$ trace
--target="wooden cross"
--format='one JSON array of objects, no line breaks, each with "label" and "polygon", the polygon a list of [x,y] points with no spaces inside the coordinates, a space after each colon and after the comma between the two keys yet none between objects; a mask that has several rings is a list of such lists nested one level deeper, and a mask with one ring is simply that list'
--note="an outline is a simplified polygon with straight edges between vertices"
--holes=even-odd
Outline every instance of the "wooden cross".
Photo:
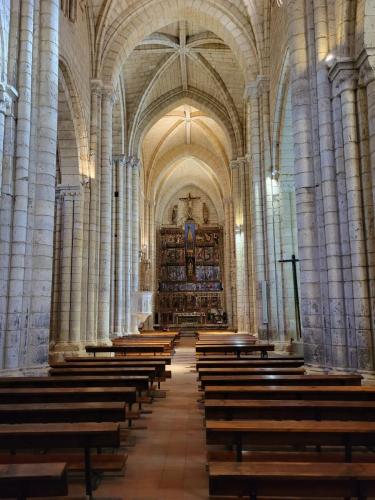
[{"label": "wooden cross", "polygon": [[186,202],[187,210],[187,220],[193,220],[193,202],[194,200],[198,200],[201,198],[199,197],[192,197],[191,193],[189,191],[188,197],[182,198],[180,198],[180,201],[182,201]]}]

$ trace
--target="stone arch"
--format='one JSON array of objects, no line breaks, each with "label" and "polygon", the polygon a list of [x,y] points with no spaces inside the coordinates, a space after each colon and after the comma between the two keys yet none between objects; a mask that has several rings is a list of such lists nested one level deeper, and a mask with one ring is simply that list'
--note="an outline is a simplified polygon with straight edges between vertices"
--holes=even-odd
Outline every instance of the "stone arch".
[{"label": "stone arch", "polygon": [[242,156],[243,150],[243,143],[242,130],[239,121],[233,125],[224,107],[217,100],[203,92],[196,89],[192,89],[185,91],[178,90],[170,92],[150,105],[142,114],[138,126],[131,130],[129,142],[129,150],[131,154],[140,155],[140,148],[143,139],[148,130],[160,119],[167,113],[182,104],[188,104],[200,108],[210,116],[213,116],[221,126],[225,132],[231,145],[231,155],[232,159]]},{"label": "stone arch", "polygon": [[78,176],[74,183],[79,184],[79,178],[83,176],[90,177],[88,134],[82,106],[77,88],[75,84],[68,66],[64,60],[60,58],[59,65],[59,99],[58,122],[58,136],[59,164],[61,171],[61,178],[63,183],[67,180],[69,184],[73,180],[71,176]]},{"label": "stone arch", "polygon": [[246,80],[251,81],[257,74],[261,74],[260,60],[252,27],[248,19],[227,0],[137,0],[119,14],[116,10],[116,2],[107,2],[98,28],[98,32],[96,73],[99,78],[108,83],[116,80],[124,62],[134,48],[148,35],[160,29],[165,25],[188,18],[193,19],[199,19],[201,24],[221,37],[233,51],[237,58]]},{"label": "stone arch", "polygon": [[219,159],[210,151],[200,146],[185,145],[174,148],[162,157],[159,160],[149,174],[147,189],[147,195],[149,198],[154,200],[154,194],[163,175],[163,171],[169,168],[170,165],[184,158],[190,157],[195,158],[206,165],[218,186],[223,198],[230,197],[231,183],[228,169],[220,163]]}]

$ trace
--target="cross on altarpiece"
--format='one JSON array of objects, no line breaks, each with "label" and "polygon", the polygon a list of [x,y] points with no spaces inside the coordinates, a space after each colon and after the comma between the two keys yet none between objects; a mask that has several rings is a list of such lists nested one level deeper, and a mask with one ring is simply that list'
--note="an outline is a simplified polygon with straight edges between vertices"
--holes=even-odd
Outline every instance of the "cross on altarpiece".
[{"label": "cross on altarpiece", "polygon": [[193,220],[193,202],[200,199],[200,197],[192,197],[191,193],[189,191],[188,197],[182,198],[180,198],[180,201],[182,201],[186,202],[186,212],[187,220]]}]

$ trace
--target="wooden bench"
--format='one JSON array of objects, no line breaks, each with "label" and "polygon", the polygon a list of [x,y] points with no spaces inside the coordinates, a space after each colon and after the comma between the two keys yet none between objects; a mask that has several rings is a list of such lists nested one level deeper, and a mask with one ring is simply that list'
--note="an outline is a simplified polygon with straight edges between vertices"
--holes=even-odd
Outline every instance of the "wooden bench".
[{"label": "wooden bench", "polygon": [[[77,357],[67,356],[65,358],[65,362],[72,363],[94,362],[115,363],[119,362],[124,363],[141,363],[150,361],[151,362],[162,362],[166,365],[171,365],[171,356],[166,354],[164,355],[157,355],[153,356],[147,355],[138,355],[123,357],[125,356],[113,356],[115,357],[105,356],[101,357],[97,356],[75,356]],[[142,364],[139,366],[143,366]]]},{"label": "wooden bench", "polygon": [[282,400],[286,399],[301,400],[350,400],[375,401],[375,386],[273,386],[208,386],[204,392],[205,399],[277,399]]},{"label": "wooden bench", "polygon": [[132,373],[130,369],[135,367],[142,368],[150,368],[151,367],[155,369],[155,375],[160,388],[160,382],[166,380],[167,378],[171,378],[171,371],[166,370],[166,363],[161,361],[143,361],[139,362],[135,361],[128,361],[124,362],[120,361],[112,362],[97,362],[92,360],[98,358],[91,358],[91,362],[64,362],[50,363],[50,367],[55,369],[70,368],[84,368],[89,369],[96,368],[118,368],[129,369],[129,374]]},{"label": "wooden bench", "polygon": [[65,463],[41,463],[37,465],[31,464],[0,464],[0,498],[16,498],[19,500],[25,500],[30,497],[66,496],[68,493],[67,472]]},{"label": "wooden bench", "polygon": [[257,368],[244,366],[246,367],[239,367],[223,368],[219,367],[215,368],[208,368],[204,367],[198,369],[198,375],[199,379],[203,376],[225,376],[230,375],[234,376],[241,375],[305,375],[305,368],[265,368],[261,367]]},{"label": "wooden bench", "polygon": [[205,355],[210,352],[229,353],[234,353],[238,359],[243,354],[253,353],[256,352],[260,352],[261,358],[268,358],[268,352],[274,351],[275,347],[271,344],[235,344],[231,345],[217,344],[204,344],[196,346],[196,353],[202,353]]},{"label": "wooden bench", "polygon": [[294,368],[303,367],[305,361],[301,360],[275,360],[271,358],[265,359],[259,360],[261,359],[240,358],[242,359],[232,358],[221,358],[216,360],[210,358],[212,357],[207,357],[207,359],[203,358],[199,358],[196,362],[197,369],[214,367],[221,368],[242,367],[265,368]]},{"label": "wooden bench", "polygon": [[202,376],[200,380],[202,388],[204,389],[209,386],[217,386],[221,385],[226,386],[234,385],[237,386],[241,385],[245,386],[248,385],[252,386],[261,385],[285,385],[292,386],[297,385],[331,386],[329,385],[340,386],[361,386],[362,376],[353,374],[353,375],[347,374],[349,375],[234,375],[212,376]]},{"label": "wooden bench", "polygon": [[352,446],[359,446],[370,447],[375,445],[375,422],[359,421],[342,421],[282,420],[235,420],[231,421],[213,420],[206,420],[206,441],[208,445],[223,445],[235,447],[237,461],[241,461],[243,446],[247,445],[252,447],[301,446],[309,445],[322,446],[338,446],[345,448],[345,460],[350,463],[352,454]]},{"label": "wooden bench", "polygon": [[323,464],[289,463],[272,462],[268,463],[261,462],[243,463],[227,463],[209,463],[209,495],[243,496],[253,500],[260,498],[270,498],[274,497],[291,499],[312,498],[356,498],[360,500],[365,500],[371,496],[375,495],[375,464],[321,463]]},{"label": "wooden bench", "polygon": [[133,387],[44,387],[28,387],[19,388],[0,388],[0,405],[11,404],[34,403],[32,404],[53,403],[88,402],[124,402],[128,404],[130,409],[137,400],[137,390]]},{"label": "wooden bench", "polygon": [[110,346],[86,346],[85,348],[87,353],[92,353],[95,357],[97,353],[114,353],[126,355],[131,354],[153,353],[153,354],[166,352],[165,344],[139,344],[126,345]]},{"label": "wooden bench", "polygon": [[148,391],[150,382],[149,378],[145,376],[94,376],[82,376],[73,374],[69,376],[31,377],[5,377],[0,379],[0,388],[25,388],[29,387],[42,388],[79,388],[100,387],[124,387],[135,388],[140,395],[144,391]]},{"label": "wooden bench", "polygon": [[126,407],[125,403],[103,402],[92,402],[88,403],[62,403],[25,404],[0,404],[0,424],[15,423],[46,423],[93,422],[124,422],[126,418]]},{"label": "wooden bench", "polygon": [[124,368],[120,367],[110,368],[103,367],[103,368],[90,367],[86,368],[73,368],[67,367],[69,368],[53,368],[48,371],[49,375],[53,377],[84,377],[82,376],[91,377],[95,376],[98,377],[106,377],[110,376],[115,377],[120,377],[124,380],[133,378],[134,380],[147,378],[147,379],[152,387],[156,374],[156,370],[152,367],[146,367],[140,368],[136,367]]},{"label": "wooden bench", "polygon": [[210,420],[225,419],[223,420],[244,419],[273,419],[296,420],[301,419],[330,420],[362,420],[375,421],[375,401],[306,401],[284,400],[212,400],[210,399],[205,401],[205,418]]},{"label": "wooden bench", "polygon": [[101,448],[105,447],[116,448],[120,447],[120,428],[119,424],[113,423],[88,423],[66,424],[26,424],[0,425],[0,448],[10,450],[14,453],[16,450],[33,449],[66,449],[83,448],[85,455],[85,472],[86,494],[91,498],[93,489],[92,483],[91,458],[91,448]]}]

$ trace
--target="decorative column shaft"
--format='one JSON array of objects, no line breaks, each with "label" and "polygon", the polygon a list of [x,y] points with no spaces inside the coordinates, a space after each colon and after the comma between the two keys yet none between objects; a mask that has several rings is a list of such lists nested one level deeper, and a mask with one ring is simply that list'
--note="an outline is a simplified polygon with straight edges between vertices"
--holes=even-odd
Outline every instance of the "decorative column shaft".
[{"label": "decorative column shaft", "polygon": [[25,344],[24,359],[21,364],[28,366],[47,362],[48,356],[51,312],[54,224],[56,171],[57,125],[58,99],[58,71],[59,45],[58,41],[60,2],[56,0],[40,0],[40,17],[43,21],[40,26],[39,76],[39,121],[37,130],[38,134],[38,152],[35,188],[34,223],[33,240],[33,256],[31,280],[31,298],[27,340]]},{"label": "decorative column shaft", "polygon": [[132,267],[132,174],[132,159],[128,158],[126,166],[126,196],[125,219],[125,267],[124,271],[125,279],[125,333],[131,333],[131,291],[132,283],[131,279]]},{"label": "decorative column shaft", "polygon": [[366,250],[366,240],[365,236],[359,146],[359,135],[357,125],[357,110],[356,91],[358,84],[358,73],[353,67],[352,61],[347,59],[337,61],[331,72],[335,96],[340,96],[341,106],[342,131],[346,186],[350,251],[351,265],[351,290],[349,290],[350,280],[346,285],[348,303],[352,300],[353,307],[348,329],[349,335],[348,339],[349,367],[353,368],[368,369],[373,368],[373,350],[371,328],[371,311],[369,301],[369,292]]},{"label": "decorative column shaft", "polygon": [[[18,67],[18,91],[19,95],[17,113],[16,153],[14,187],[13,218],[9,284],[8,291],[8,306],[5,351],[5,368],[18,368],[19,360],[19,353],[22,331],[25,322],[23,316],[25,265],[28,220],[29,186],[29,169],[31,138],[31,104],[34,16],[34,0],[27,0],[22,2],[21,11],[20,39]],[[2,89],[2,99],[5,113],[0,113],[1,120],[0,127],[1,132],[0,137],[1,148],[3,143],[4,121],[8,98],[6,89]],[[2,170],[0,166],[0,188],[2,183]]]},{"label": "decorative column shaft", "polygon": [[98,333],[97,338],[98,342],[103,343],[109,342],[110,302],[111,280],[111,254],[112,232],[112,120],[113,92],[113,88],[104,88],[102,96],[102,115],[101,128],[102,132],[101,141],[101,170],[100,177],[101,181],[100,220],[100,251],[99,274]]},{"label": "decorative column shaft", "polygon": [[114,332],[116,335],[121,336],[123,332],[123,323],[124,303],[123,299],[124,295],[124,270],[124,257],[123,253],[124,249],[124,219],[125,215],[124,210],[125,206],[124,183],[124,176],[126,176],[126,160],[124,156],[115,158],[114,165],[117,174],[116,177],[117,181],[115,193],[116,207],[116,225],[115,229],[116,233],[116,252],[115,275],[115,307]]},{"label": "decorative column shaft", "polygon": [[293,122],[295,169],[295,181],[299,255],[300,261],[301,301],[302,325],[306,360],[324,366],[324,358],[323,343],[321,338],[322,326],[322,306],[320,296],[320,282],[318,240],[316,220],[315,191],[315,183],[312,146],[311,109],[308,69],[308,62],[305,23],[306,19],[305,4],[303,0],[287,0],[288,25],[291,74],[291,91]]},{"label": "decorative column shaft", "polygon": [[[135,293],[139,291],[139,257],[140,247],[139,240],[140,236],[139,203],[140,179],[140,161],[134,158],[132,162],[132,292]],[[137,317],[133,314],[131,318],[131,333],[138,333]]]},{"label": "decorative column shaft", "polygon": [[99,234],[97,221],[98,217],[98,208],[100,196],[100,182],[98,181],[99,173],[99,157],[100,139],[99,135],[100,131],[102,85],[100,81],[95,80],[91,82],[91,106],[90,143],[90,164],[91,168],[90,191],[89,230],[89,250],[88,283],[87,317],[86,330],[86,341],[89,343],[95,342],[97,337],[97,313],[98,291],[98,276],[97,271],[99,264],[97,257],[98,253]]}]

